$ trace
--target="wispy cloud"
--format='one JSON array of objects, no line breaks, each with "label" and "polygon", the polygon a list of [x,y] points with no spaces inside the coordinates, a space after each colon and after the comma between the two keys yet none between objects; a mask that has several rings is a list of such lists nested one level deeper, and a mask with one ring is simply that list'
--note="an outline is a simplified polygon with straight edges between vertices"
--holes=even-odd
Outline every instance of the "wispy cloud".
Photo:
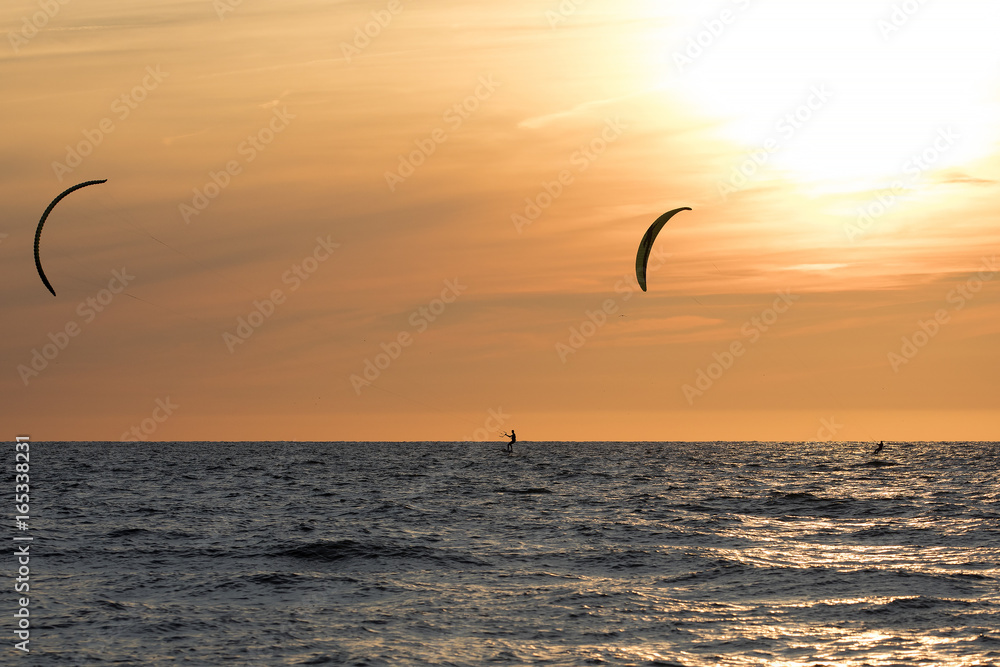
[{"label": "wispy cloud", "polygon": [[286,89],[276,98],[272,100],[262,104],[258,105],[260,109],[270,109],[275,107],[281,104],[282,99],[288,95],[290,91]]},{"label": "wispy cloud", "polygon": [[938,181],[945,184],[964,184],[982,186],[993,186],[998,184],[996,180],[977,178],[973,177],[965,173],[952,171],[941,174]]},{"label": "wispy cloud", "polygon": [[648,94],[652,91],[643,91],[638,93],[591,101],[579,104],[570,109],[525,119],[518,123],[518,129],[538,129],[548,125],[588,114],[608,106]]},{"label": "wispy cloud", "polygon": [[207,134],[210,130],[210,128],[206,128],[196,132],[171,136],[162,138],[162,143],[167,146],[171,145],[176,141],[184,139]]},{"label": "wispy cloud", "polygon": [[815,272],[826,272],[841,268],[847,267],[847,264],[839,263],[829,263],[827,264],[803,264],[786,267],[781,270],[790,271]]}]

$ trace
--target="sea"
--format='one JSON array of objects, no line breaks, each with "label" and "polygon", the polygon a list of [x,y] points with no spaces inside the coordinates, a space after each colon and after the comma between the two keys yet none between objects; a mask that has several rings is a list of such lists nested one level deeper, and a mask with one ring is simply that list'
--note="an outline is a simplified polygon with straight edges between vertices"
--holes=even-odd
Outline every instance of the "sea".
[{"label": "sea", "polygon": [[3,665],[553,665],[772,666],[1000,665],[1000,444],[976,442],[893,442],[873,456],[873,443],[738,442],[518,442],[510,455],[501,441],[486,443],[414,442],[202,442],[196,443],[30,442],[30,519],[7,533],[30,544],[30,652],[15,648],[15,549],[7,550]]}]

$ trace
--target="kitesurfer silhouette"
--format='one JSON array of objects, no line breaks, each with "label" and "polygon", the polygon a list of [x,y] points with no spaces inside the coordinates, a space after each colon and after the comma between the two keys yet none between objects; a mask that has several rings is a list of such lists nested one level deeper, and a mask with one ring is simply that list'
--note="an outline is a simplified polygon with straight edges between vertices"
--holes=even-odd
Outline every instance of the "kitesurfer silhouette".
[{"label": "kitesurfer silhouette", "polygon": [[516,441],[516,434],[512,428],[510,435],[505,432],[503,434],[504,437],[508,437],[511,439],[507,446],[506,451],[513,454],[513,445]]},{"label": "kitesurfer silhouette", "polygon": [[877,447],[874,451],[872,455],[874,456],[879,454],[883,448],[884,446],[884,441],[880,441],[879,445]]}]

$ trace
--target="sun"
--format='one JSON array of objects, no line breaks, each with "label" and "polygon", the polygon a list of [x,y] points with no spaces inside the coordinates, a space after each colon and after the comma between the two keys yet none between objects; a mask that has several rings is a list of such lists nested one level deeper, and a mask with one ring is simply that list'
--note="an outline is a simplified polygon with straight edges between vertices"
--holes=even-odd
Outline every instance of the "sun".
[{"label": "sun", "polygon": [[891,3],[854,0],[827,3],[775,0],[766,3],[732,0],[694,14],[680,14],[670,33],[671,51],[662,80],[719,123],[720,133],[748,151],[766,149],[767,164],[797,180],[826,188],[865,190],[925,178],[930,171],[959,168],[994,151],[1000,132],[997,91],[1000,56],[1000,3],[957,0],[941,3],[919,0]]}]

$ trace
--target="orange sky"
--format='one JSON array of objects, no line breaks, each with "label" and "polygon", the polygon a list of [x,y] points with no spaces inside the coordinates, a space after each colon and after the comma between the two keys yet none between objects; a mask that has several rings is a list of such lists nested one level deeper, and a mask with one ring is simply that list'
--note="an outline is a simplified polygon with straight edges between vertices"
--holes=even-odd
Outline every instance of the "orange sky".
[{"label": "orange sky", "polygon": [[[40,440],[215,440],[460,440],[516,428],[521,440],[830,439],[996,439],[1000,316],[1000,210],[999,8],[969,0],[940,3],[673,2],[586,0],[461,3],[446,1],[199,0],[128,3],[118,0],[9,0],[0,7],[0,116],[3,120],[0,243],[3,300],[0,416],[6,431]],[[637,241],[657,215],[683,205],[656,242],[646,294],[633,282]],[[53,196],[79,181],[109,179],[66,197],[47,221],[40,251],[55,299],[35,274],[31,248],[39,215]]]}]

